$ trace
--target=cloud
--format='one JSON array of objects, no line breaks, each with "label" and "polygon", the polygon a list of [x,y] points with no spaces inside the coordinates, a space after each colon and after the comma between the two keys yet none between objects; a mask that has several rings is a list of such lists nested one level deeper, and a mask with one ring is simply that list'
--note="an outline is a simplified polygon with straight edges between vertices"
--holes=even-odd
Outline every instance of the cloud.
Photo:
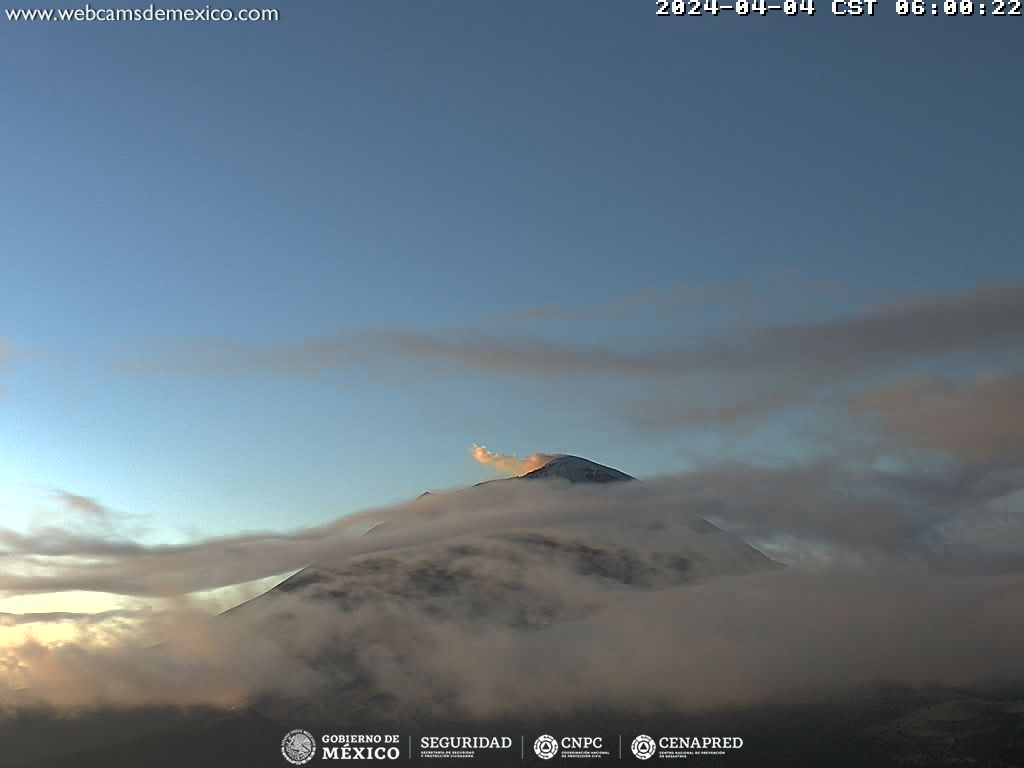
[{"label": "cloud", "polygon": [[505,455],[494,453],[485,446],[478,444],[474,444],[469,451],[478,463],[492,467],[497,471],[503,474],[513,476],[523,475],[542,467],[558,455],[537,453],[530,454],[523,458],[512,455]]},{"label": "cloud", "polygon": [[[44,535],[4,536],[3,590],[36,591],[46,582],[169,597],[312,562],[269,595],[216,618],[174,601],[170,610],[76,622],[69,614],[43,617],[78,626],[74,639],[52,644],[29,642],[0,652],[0,710],[43,703],[70,710],[102,705],[133,707],[153,704],[234,706],[256,702],[321,702],[327,709],[479,717],[566,711],[600,702],[632,711],[702,709],[824,696],[875,682],[962,685],[1024,680],[1020,603],[1024,596],[1024,474],[967,467],[952,472],[884,471],[868,466],[823,462],[776,469],[735,464],[599,489],[555,483],[500,483],[428,496],[416,502],[372,510],[314,529],[278,534],[245,534],[173,547],[151,547],[121,539],[83,538],[53,530]],[[790,564],[781,570],[743,542],[746,537]]]},{"label": "cloud", "polygon": [[638,291],[614,300],[581,304],[571,306],[549,305],[530,307],[502,314],[498,319],[503,321],[522,322],[593,322],[609,318],[622,319],[643,311],[652,311],[656,313],[691,313],[709,306],[724,304],[741,306],[757,299],[755,292],[749,285],[735,283],[711,286],[695,286],[680,284]]},{"label": "cloud", "polygon": [[359,530],[359,518],[352,518],[324,528],[309,529],[285,534],[255,533],[207,539],[180,545],[148,545],[114,535],[84,534],[57,527],[48,527],[28,533],[0,528],[0,591],[11,595],[83,590],[147,597],[171,596],[232,585],[294,570],[303,566],[348,529]]},{"label": "cloud", "polygon": [[[258,376],[359,378],[372,375],[390,382],[423,381],[427,376],[463,380],[471,376],[487,377],[512,390],[527,385],[527,398],[543,391],[547,405],[559,396],[568,408],[586,409],[587,415],[650,434],[726,424],[734,434],[754,431],[759,425],[788,419],[788,429],[807,430],[810,410],[825,408],[840,418],[847,416],[843,406],[867,388],[955,365],[969,370],[983,364],[996,369],[1024,350],[1024,283],[1011,282],[956,292],[900,299],[883,306],[854,308],[847,301],[830,308],[824,319],[784,322],[756,321],[746,307],[704,332],[666,322],[661,333],[633,331],[624,323],[615,339],[598,338],[596,325],[588,340],[567,340],[547,325],[527,331],[514,326],[415,330],[398,327],[378,327],[264,345],[216,338],[150,340],[119,360],[120,370],[136,375],[241,377]],[[673,291],[625,298],[623,306],[674,306]]]},{"label": "cloud", "polygon": [[[559,624],[547,632],[518,635],[490,628],[475,631],[470,626],[438,623],[417,627],[420,643],[417,675],[406,677],[409,689],[423,697],[418,706],[442,706],[466,717],[504,717],[535,713],[586,711],[596,702],[635,713],[704,710],[804,700],[831,700],[838,694],[876,683],[971,685],[997,680],[1020,680],[1024,666],[1017,649],[1024,638],[1024,624],[1007,617],[1024,595],[1024,581],[1019,576],[955,580],[921,575],[889,561],[871,573],[851,570],[823,573],[796,568],[620,597],[604,594],[597,610],[580,620]],[[417,687],[418,677],[447,682],[448,701]],[[394,686],[391,695],[402,696],[404,690]]]},{"label": "cloud", "polygon": [[[83,533],[53,525],[27,532],[0,528],[0,590],[12,595],[75,590],[87,590],[142,597],[168,597],[233,585],[293,571],[328,558],[352,556],[387,546],[404,546],[458,535],[536,527],[604,522],[633,536],[629,521],[662,514],[666,508],[719,522],[747,539],[760,542],[791,540],[850,555],[911,557],[920,562],[935,562],[947,545],[944,532],[959,520],[972,524],[980,512],[1013,497],[1024,485],[1023,473],[969,468],[892,472],[822,460],[814,464],[770,468],[736,464],[721,464],[597,493],[533,483],[496,484],[453,492],[436,492],[420,500],[346,516],[320,526],[288,532],[253,532],[170,545],[149,545],[111,532]],[[385,522],[370,537],[361,534]]]},{"label": "cloud", "polygon": [[152,343],[146,352],[129,356],[119,362],[118,367],[125,372],[138,375],[178,375],[223,376],[274,375],[316,378],[347,363],[358,361],[360,342],[357,337],[334,336],[318,338],[308,338],[299,342],[269,345],[254,345],[217,337],[203,337],[167,340]]},{"label": "cloud", "polygon": [[888,306],[837,319],[762,327],[736,337],[712,342],[702,347],[692,358],[697,365],[722,371],[753,372],[768,370],[804,378],[817,379],[851,374],[964,351],[990,349],[1002,346],[1019,347],[1024,339],[1024,283],[1007,283],[963,292],[898,301]]},{"label": "cloud", "polygon": [[1024,421],[1019,416],[1024,413],[1024,374],[1015,372],[979,376],[966,381],[954,382],[945,380],[919,379],[875,390],[857,399],[854,404],[855,410],[877,416],[883,426],[890,434],[918,448],[944,452],[964,461],[1005,466],[1024,465]]},{"label": "cloud", "polygon": [[680,378],[698,374],[785,375],[796,379],[816,381],[959,352],[1021,345],[1024,334],[1024,283],[1008,283],[968,291],[899,301],[883,307],[827,320],[756,326],[684,345],[655,343],[648,339],[632,339],[619,345],[560,341],[522,333],[504,335],[457,329],[432,334],[397,328],[374,328],[351,334],[310,338],[294,344],[248,345],[222,339],[190,339],[155,345],[149,352],[124,359],[121,367],[139,374],[267,374],[315,376],[343,366],[362,367],[381,362],[419,363],[439,372],[472,370],[484,373],[551,376],[588,374],[633,378]]},{"label": "cloud", "polygon": [[71,710],[103,706],[189,705],[240,706],[276,698],[331,702],[362,712],[372,701],[393,700],[401,713],[429,712],[435,717],[509,717],[589,709],[595,701],[634,712],[701,710],[826,697],[872,683],[975,685],[995,680],[1020,680],[1024,670],[1019,650],[1024,633],[1013,609],[1024,595],[1021,576],[952,578],[923,574],[890,562],[871,571],[790,569],[639,592],[592,585],[572,587],[571,575],[546,572],[524,586],[574,601],[586,600],[586,613],[536,629],[524,629],[455,612],[437,614],[414,608],[408,599],[395,606],[370,602],[342,614],[330,606],[292,594],[226,621],[186,612],[171,613],[101,642],[88,637],[52,647],[30,642],[4,655],[17,660],[16,672],[0,679],[19,693],[0,691],[0,708],[19,701]]},{"label": "cloud", "polygon": [[53,495],[56,500],[63,504],[66,509],[83,515],[95,522],[105,524],[110,524],[112,514],[109,509],[91,498],[60,489],[55,489]]},{"label": "cloud", "polygon": [[723,430],[745,426],[769,412],[776,412],[801,401],[805,394],[798,389],[780,390],[767,389],[750,397],[722,397],[720,393],[709,399],[714,401],[700,404],[689,402],[682,403],[666,399],[646,398],[629,402],[625,408],[631,425],[645,432],[662,432],[676,430],[682,426],[708,426]]},{"label": "cloud", "polygon": [[12,345],[7,340],[0,336],[0,373],[2,373],[13,357],[14,351]]},{"label": "cloud", "polygon": [[138,619],[151,615],[150,611],[139,609],[119,609],[91,613],[73,612],[53,612],[19,613],[0,612],[0,627],[13,627],[36,624],[71,623],[82,625],[90,625],[107,623],[117,619]]},{"label": "cloud", "polygon": [[32,639],[9,648],[0,648],[0,712],[11,713],[23,708],[51,707],[67,713],[105,707],[121,708],[207,705],[226,708],[236,705],[262,690],[292,693],[316,688],[312,670],[300,661],[287,659],[270,639],[258,634],[246,639],[243,628],[216,621],[196,610],[180,609],[154,613],[140,621],[91,621],[79,625],[77,636],[72,641],[45,643]]}]

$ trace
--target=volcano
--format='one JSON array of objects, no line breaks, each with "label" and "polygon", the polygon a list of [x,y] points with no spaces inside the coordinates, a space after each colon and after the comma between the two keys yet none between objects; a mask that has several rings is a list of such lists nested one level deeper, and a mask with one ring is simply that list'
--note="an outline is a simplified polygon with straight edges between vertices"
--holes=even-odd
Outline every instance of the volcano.
[{"label": "volcano", "polygon": [[[368,602],[416,603],[433,611],[466,610],[477,618],[497,618],[523,627],[558,618],[548,594],[527,588],[525,564],[535,563],[582,577],[642,589],[674,585],[712,574],[747,572],[778,565],[757,550],[703,518],[678,510],[628,509],[628,502],[613,505],[613,510],[569,520],[558,514],[532,515],[528,525],[517,521],[514,507],[519,498],[498,498],[515,521],[482,530],[468,514],[471,530],[435,535],[431,528],[442,526],[447,511],[445,494],[425,492],[418,497],[409,515],[375,524],[364,536],[392,538],[401,543],[390,547],[384,540],[368,552],[309,565],[274,588],[264,597],[284,593],[330,602],[341,610],[353,610]],[[570,502],[602,507],[601,488],[637,480],[625,472],[577,456],[561,454],[539,468],[521,476],[485,481],[452,496],[460,510],[494,504],[493,493],[523,488],[522,504],[536,503],[533,488],[550,504],[545,489]],[[500,564],[503,576],[500,583],[486,572]],[[567,616],[579,613],[573,606],[562,606]],[[617,512],[629,510],[629,522]]]},{"label": "volcano", "polygon": [[[525,659],[569,653],[560,637],[581,632],[593,621],[597,632],[629,601],[688,587],[709,579],[754,573],[782,567],[756,549],[696,513],[643,492],[644,483],[619,470],[576,456],[562,455],[524,476],[487,482],[461,490],[429,493],[391,511],[386,519],[263,594],[229,613],[255,622],[305,659],[325,687],[316,697],[321,707],[353,709],[378,718],[422,717],[449,706],[458,711],[466,691],[480,684],[469,662],[464,673],[452,673],[451,648],[465,647],[467,654],[491,652],[479,642],[485,636],[511,656]],[[264,713],[269,716],[294,715],[310,703],[296,700]],[[310,643],[308,626],[316,626],[319,638]],[[301,644],[295,640],[296,627],[303,627]]]},{"label": "volcano", "polygon": [[520,476],[486,481],[476,484],[479,486],[512,480],[545,480],[556,479],[565,480],[571,483],[605,483],[635,480],[634,477],[616,469],[574,455],[558,455],[539,468]]}]

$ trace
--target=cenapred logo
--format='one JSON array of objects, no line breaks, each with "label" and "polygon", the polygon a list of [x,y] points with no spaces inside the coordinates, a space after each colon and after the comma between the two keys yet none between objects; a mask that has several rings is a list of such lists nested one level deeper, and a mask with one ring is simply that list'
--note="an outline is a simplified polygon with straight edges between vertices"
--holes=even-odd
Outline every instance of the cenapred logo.
[{"label": "cenapred logo", "polygon": [[642,760],[646,760],[652,757],[656,752],[656,744],[653,738],[645,734],[641,734],[632,741],[631,750],[636,757]]},{"label": "cenapred logo", "polygon": [[308,732],[302,729],[294,729],[287,733],[282,742],[281,751],[286,761],[294,765],[302,765],[308,762],[314,757],[316,749],[314,737]]},{"label": "cenapred logo", "polygon": [[545,760],[552,759],[558,752],[558,744],[555,738],[546,734],[537,738],[534,744],[534,750],[538,757]]}]

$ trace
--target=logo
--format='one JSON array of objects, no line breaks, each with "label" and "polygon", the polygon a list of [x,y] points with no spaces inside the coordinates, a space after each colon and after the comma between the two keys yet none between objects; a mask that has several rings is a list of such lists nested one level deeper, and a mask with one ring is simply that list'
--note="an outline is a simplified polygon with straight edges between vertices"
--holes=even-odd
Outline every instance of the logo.
[{"label": "logo", "polygon": [[424,736],[418,740],[418,757],[423,758],[439,758],[443,759],[458,758],[474,758],[490,750],[511,752],[513,745],[513,737],[505,736]]},{"label": "logo", "polygon": [[661,736],[656,739],[642,733],[634,739],[631,746],[633,754],[640,760],[646,760],[652,757],[671,759],[684,759],[698,756],[702,757],[726,755],[729,750],[741,749],[744,741],[739,737],[677,736]]},{"label": "logo", "polygon": [[583,759],[603,759],[611,757],[611,752],[604,748],[605,735],[587,736],[562,736],[557,738],[545,733],[534,741],[534,750],[537,756],[545,760],[549,760],[557,755],[560,760]]},{"label": "logo", "polygon": [[294,765],[302,765],[308,762],[314,757],[316,749],[314,737],[308,732],[302,729],[294,729],[288,732],[282,741],[281,751],[286,761]]},{"label": "logo", "polygon": [[631,748],[635,757],[642,760],[646,760],[652,757],[656,751],[656,744],[653,738],[645,734],[641,734],[632,741]]},{"label": "logo", "polygon": [[552,759],[558,752],[558,744],[554,737],[545,734],[537,738],[534,744],[534,750],[538,757],[545,760]]},{"label": "logo", "polygon": [[399,745],[401,737],[397,734],[325,734],[321,737],[322,749],[321,760],[398,760],[401,753]]}]

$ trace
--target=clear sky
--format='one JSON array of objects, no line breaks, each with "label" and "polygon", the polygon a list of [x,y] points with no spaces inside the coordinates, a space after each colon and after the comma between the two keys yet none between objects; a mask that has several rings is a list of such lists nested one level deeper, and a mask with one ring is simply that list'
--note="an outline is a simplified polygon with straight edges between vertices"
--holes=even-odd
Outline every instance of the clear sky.
[{"label": "clear sky", "polygon": [[[730,362],[687,378],[670,365],[641,370],[646,353],[726,337],[737,328],[854,317],[918,297],[955,295],[1024,278],[1020,133],[1024,111],[1021,18],[898,18],[887,4],[872,18],[833,18],[821,1],[815,17],[656,18],[654,1],[397,2],[282,0],[277,24],[15,24],[0,19],[0,390],[0,494],[6,526],[24,527],[64,489],[124,514],[156,541],[255,529],[294,529],[359,509],[493,476],[468,455],[474,441],[505,453],[578,453],[642,477],[728,456],[800,455],[800,413],[723,432],[702,419],[665,419],[636,410],[653,401],[684,410],[744,400],[743,378],[717,381]],[[815,398],[838,391],[816,378]],[[970,358],[961,373],[985,369]]]}]

